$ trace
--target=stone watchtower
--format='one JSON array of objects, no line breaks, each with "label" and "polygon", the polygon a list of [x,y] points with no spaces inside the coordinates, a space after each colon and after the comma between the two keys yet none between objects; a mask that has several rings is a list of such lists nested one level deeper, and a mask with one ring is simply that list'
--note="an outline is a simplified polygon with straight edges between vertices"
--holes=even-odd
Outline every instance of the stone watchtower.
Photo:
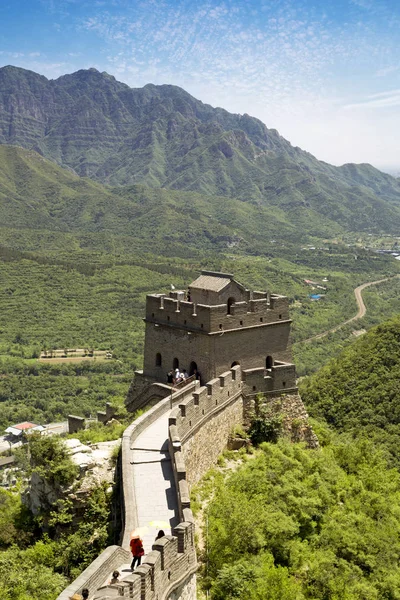
[{"label": "stone watchtower", "polygon": [[171,386],[167,384],[167,374],[172,368],[187,369],[189,375],[197,374],[203,384],[228,370],[236,364],[240,364],[247,391],[270,393],[293,390],[295,386],[295,371],[289,346],[290,323],[287,297],[256,291],[251,292],[233,278],[231,274],[207,271],[202,271],[200,276],[190,284],[187,291],[171,291],[168,296],[164,294],[148,294],[146,302],[144,364],[143,371],[137,371],[127,399],[128,409],[134,410],[145,404],[152,403],[171,393]]}]

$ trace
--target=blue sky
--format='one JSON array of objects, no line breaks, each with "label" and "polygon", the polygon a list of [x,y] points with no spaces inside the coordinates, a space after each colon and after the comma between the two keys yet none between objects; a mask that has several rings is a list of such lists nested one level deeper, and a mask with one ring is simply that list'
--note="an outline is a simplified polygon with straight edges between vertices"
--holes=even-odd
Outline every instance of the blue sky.
[{"label": "blue sky", "polygon": [[400,2],[392,0],[231,0],[206,2],[201,0],[148,0],[144,2],[128,0],[2,0],[0,4],[0,66],[11,64],[33,70],[51,78],[83,68],[95,67],[134,87],[141,87],[147,83],[179,85],[204,102],[223,107],[232,112],[246,113],[259,118],[269,127],[275,128],[294,144],[333,164],[348,162],[369,162],[379,167],[400,169]]}]

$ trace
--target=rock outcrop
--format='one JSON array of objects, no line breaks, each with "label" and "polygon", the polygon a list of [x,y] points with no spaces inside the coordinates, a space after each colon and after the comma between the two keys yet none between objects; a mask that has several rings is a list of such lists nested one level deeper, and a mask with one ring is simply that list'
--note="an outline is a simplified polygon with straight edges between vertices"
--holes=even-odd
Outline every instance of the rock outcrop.
[{"label": "rock outcrop", "polygon": [[28,489],[24,497],[24,502],[35,516],[57,505],[60,500],[68,500],[72,502],[74,507],[74,514],[80,515],[80,507],[84,505],[85,501],[92,490],[103,482],[107,482],[111,487],[113,483],[115,470],[113,456],[114,449],[120,445],[120,440],[98,443],[90,446],[83,444],[77,439],[62,440],[67,447],[73,462],[79,469],[78,479],[71,485],[64,489],[50,484],[46,478],[33,471]]}]

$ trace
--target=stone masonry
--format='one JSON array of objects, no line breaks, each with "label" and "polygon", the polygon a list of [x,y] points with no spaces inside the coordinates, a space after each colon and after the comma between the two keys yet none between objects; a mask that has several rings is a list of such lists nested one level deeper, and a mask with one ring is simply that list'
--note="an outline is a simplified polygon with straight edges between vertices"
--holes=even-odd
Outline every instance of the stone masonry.
[{"label": "stone masonry", "polygon": [[[289,317],[288,299],[284,296],[246,289],[229,274],[214,272],[202,271],[201,275],[184,291],[171,291],[168,297],[164,294],[152,294],[147,296],[146,302],[144,368],[136,373],[127,400],[128,410],[134,411],[142,405],[144,398],[150,404],[169,394],[166,384],[167,371],[177,368],[186,368],[190,375],[195,373],[203,385],[228,370],[239,363],[243,371],[258,369],[261,377],[268,377],[264,383],[265,391],[274,392],[282,387],[295,388],[295,369],[291,361],[289,338],[291,321]],[[284,369],[286,377],[278,377]]]}]

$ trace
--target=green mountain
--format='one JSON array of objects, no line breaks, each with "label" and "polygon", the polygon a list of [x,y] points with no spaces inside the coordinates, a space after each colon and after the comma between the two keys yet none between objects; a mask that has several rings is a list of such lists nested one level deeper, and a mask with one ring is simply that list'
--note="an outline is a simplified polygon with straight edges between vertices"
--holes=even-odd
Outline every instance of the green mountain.
[{"label": "green mountain", "polygon": [[273,129],[269,129],[260,121],[247,115],[237,115],[202,103],[180,88],[168,85],[132,89],[106,73],[100,73],[94,69],[83,70],[51,80],[30,71],[10,66],[0,69],[0,143],[18,145],[33,150],[82,176],[113,186],[138,184],[153,188],[175,189],[241,200],[248,206],[266,207],[276,225],[283,221],[315,235],[325,235],[319,228],[333,227],[332,233],[336,235],[338,228],[346,230],[397,233],[399,229],[400,182],[368,165],[348,165],[334,167],[318,160],[310,154],[292,146]]},{"label": "green mountain", "polygon": [[[281,239],[306,240],[310,232],[327,236],[343,233],[344,228],[309,208],[299,213],[296,219],[297,225],[303,222],[304,231],[300,233],[281,208],[242,202],[235,198],[201,195],[197,193],[144,187],[142,184],[115,188],[107,187],[62,168],[35,152],[12,146],[2,145],[0,149],[0,196],[1,224],[3,228],[45,230],[55,232],[69,232],[82,235],[96,234],[121,238],[128,237],[131,245],[136,241],[146,245],[156,242],[160,251],[165,247],[176,251],[181,247],[187,256],[188,244],[192,248],[215,250],[238,246],[245,251],[264,253],[270,250],[270,241],[278,230]],[[25,246],[16,246],[23,250]]]},{"label": "green mountain", "polygon": [[356,436],[362,429],[370,437],[384,443],[397,462],[400,461],[400,316],[376,326],[355,342],[313,376],[303,382],[301,390],[303,398],[311,415],[325,418],[327,422],[340,431],[352,431]]}]

